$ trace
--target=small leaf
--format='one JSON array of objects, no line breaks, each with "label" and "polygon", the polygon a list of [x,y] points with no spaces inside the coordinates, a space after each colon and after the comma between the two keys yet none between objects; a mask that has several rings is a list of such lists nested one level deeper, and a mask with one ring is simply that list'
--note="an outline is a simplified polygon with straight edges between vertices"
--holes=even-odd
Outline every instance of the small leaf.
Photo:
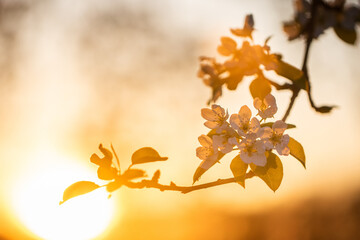
[{"label": "small leaf", "polygon": [[118,189],[123,185],[121,180],[119,179],[114,180],[116,181],[111,182],[106,185],[106,189],[108,192],[112,192]]},{"label": "small leaf", "polygon": [[90,192],[101,187],[93,182],[87,181],[80,181],[71,185],[64,191],[63,196],[63,200],[58,204],[60,205],[70,199]]},{"label": "small leaf", "polygon": [[259,77],[252,81],[249,87],[251,94],[254,99],[257,97],[261,99],[262,101],[271,91],[271,86],[267,79],[266,79],[263,77]]},{"label": "small leaf", "polygon": [[95,164],[99,166],[110,167],[112,163],[112,159],[113,157],[111,151],[103,147],[101,143],[99,146],[100,151],[105,155],[103,156],[105,157],[101,158],[96,154],[92,154],[91,158],[90,156],[90,161]]},{"label": "small leaf", "polygon": [[157,170],[154,174],[151,180],[152,182],[156,182],[157,183],[160,177],[160,170]]},{"label": "small leaf", "polygon": [[334,30],[337,36],[346,43],[353,45],[355,44],[357,38],[357,34],[355,29],[347,29],[337,26],[339,27],[334,27]]},{"label": "small leaf", "polygon": [[199,166],[196,170],[193,177],[193,184],[197,181],[198,181],[201,176],[210,168],[222,158],[225,154],[219,152],[217,159],[208,158],[208,159],[202,161]]},{"label": "small leaf", "polygon": [[290,138],[288,145],[288,146],[290,150],[290,154],[298,160],[299,160],[302,165],[306,168],[306,159],[305,155],[304,150],[301,144],[291,137]]},{"label": "small leaf", "polygon": [[283,176],[283,168],[282,163],[278,156],[271,152],[270,152],[267,157],[267,164],[263,167],[258,166],[252,163],[251,162],[250,166],[255,175],[262,179],[274,192],[277,190],[281,183]]},{"label": "small leaf", "polygon": [[278,58],[277,66],[275,70],[275,72],[279,75],[284,77],[290,80],[296,84],[299,88],[306,90],[306,78],[303,72],[299,69],[279,59]]},{"label": "small leaf", "polygon": [[127,180],[128,180],[144,177],[146,176],[146,172],[144,170],[138,169],[127,169],[122,175],[122,177],[126,179]]},{"label": "small leaf", "polygon": [[151,162],[160,161],[164,161],[168,159],[167,157],[161,157],[157,151],[152,148],[148,147],[144,147],[144,148],[139,149],[133,153],[131,160],[133,165],[136,164],[146,163]]},{"label": "small leaf", "polygon": [[322,106],[320,107],[316,107],[316,109],[314,109],[318,112],[323,113],[329,113],[333,110],[331,109],[337,108],[337,106]]},{"label": "small leaf", "polygon": [[99,179],[104,180],[113,180],[117,175],[118,170],[112,167],[108,167],[100,166],[97,171],[98,177]]},{"label": "small leaf", "polygon": [[[266,122],[268,123],[263,123],[259,125],[262,127],[268,127],[272,128],[272,127],[274,123],[275,122]],[[287,129],[297,128],[296,127],[295,125],[286,123],[287,125]]]},{"label": "small leaf", "polygon": [[237,183],[238,183],[245,188],[245,180],[246,172],[248,168],[248,164],[245,163],[241,160],[240,155],[237,155],[232,161],[230,165],[230,168],[235,178]]},{"label": "small leaf", "polygon": [[283,24],[283,28],[284,32],[288,35],[288,40],[290,41],[295,39],[299,37],[301,33],[301,25],[298,23],[294,21],[290,21],[292,22],[286,22]]},{"label": "small leaf", "polygon": [[232,38],[228,37],[222,37],[221,40],[221,44],[218,48],[218,52],[223,55],[225,56],[229,56],[230,55],[236,51],[237,44]]},{"label": "small leaf", "polygon": [[240,74],[232,74],[226,78],[224,78],[225,83],[228,89],[231,90],[236,90],[236,89],[238,85],[243,79],[243,75],[239,73]]}]

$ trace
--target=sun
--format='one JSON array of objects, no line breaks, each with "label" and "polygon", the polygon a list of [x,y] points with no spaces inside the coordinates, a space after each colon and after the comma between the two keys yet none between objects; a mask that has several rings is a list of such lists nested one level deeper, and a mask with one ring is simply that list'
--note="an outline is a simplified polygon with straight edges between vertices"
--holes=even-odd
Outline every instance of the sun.
[{"label": "sun", "polygon": [[93,239],[102,233],[109,225],[113,217],[114,209],[114,204],[113,199],[108,199],[105,189],[101,188],[90,193],[70,200],[60,206],[58,202],[62,200],[62,193],[68,186],[74,182],[82,180],[94,180],[94,173],[85,167],[77,165],[75,161],[71,161],[67,158],[62,158],[58,154],[50,153],[42,154],[37,158],[39,164],[37,164],[17,182],[12,195],[12,201],[17,215],[25,226],[32,232],[42,238],[47,240],[68,239]]}]

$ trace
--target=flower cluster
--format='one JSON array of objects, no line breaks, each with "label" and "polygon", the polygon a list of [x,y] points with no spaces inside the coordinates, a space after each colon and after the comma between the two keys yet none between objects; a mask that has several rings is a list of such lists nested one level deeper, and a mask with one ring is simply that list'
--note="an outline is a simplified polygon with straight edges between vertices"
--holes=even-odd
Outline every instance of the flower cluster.
[{"label": "flower cluster", "polygon": [[203,162],[199,165],[202,169],[207,170],[217,162],[226,154],[232,151],[239,151],[239,156],[244,163],[264,167],[267,162],[267,153],[274,149],[280,155],[289,155],[290,151],[288,145],[290,137],[283,132],[287,129],[287,124],[280,120],[270,123],[260,123],[271,117],[272,119],[277,110],[276,99],[270,93],[262,100],[256,97],[254,100],[254,108],[258,111],[257,116],[252,117],[252,113],[248,106],[245,105],[241,107],[238,113],[232,114],[229,119],[229,114],[223,108],[218,105],[212,105],[211,109],[205,108],[201,111],[202,116],[206,121],[204,125],[212,130],[208,135],[201,135],[198,139],[201,145],[196,150],[196,154]]},{"label": "flower cluster", "polygon": [[[250,91],[254,99],[257,97],[262,100],[267,95],[271,93],[271,86],[274,82],[265,76],[267,71],[274,71],[279,75],[284,77],[292,81],[296,81],[302,77],[302,71],[284,62],[279,54],[271,53],[268,43],[270,38],[266,39],[263,45],[255,44],[253,40],[252,33],[254,30],[254,21],[252,15],[247,15],[244,24],[243,28],[230,29],[231,34],[235,37],[221,37],[220,44],[217,49],[218,53],[225,58],[225,62],[218,62],[215,58],[207,57],[200,57],[200,68],[197,76],[202,79],[205,85],[211,87],[212,91],[212,96],[208,103],[215,102],[222,94],[222,87],[226,86],[228,90],[235,90],[240,82],[246,77],[252,76],[253,80],[250,85]],[[240,38],[239,42],[234,38]]]}]

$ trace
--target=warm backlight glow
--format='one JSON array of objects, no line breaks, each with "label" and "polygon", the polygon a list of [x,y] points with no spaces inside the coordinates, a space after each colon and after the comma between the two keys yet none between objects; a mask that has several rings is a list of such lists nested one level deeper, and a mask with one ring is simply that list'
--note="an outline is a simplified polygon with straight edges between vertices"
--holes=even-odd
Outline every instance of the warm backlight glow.
[{"label": "warm backlight glow", "polygon": [[59,201],[62,200],[62,193],[72,182],[83,180],[93,180],[89,177],[95,174],[85,168],[81,168],[72,161],[58,159],[49,162],[55,162],[56,166],[51,165],[44,163],[50,159],[60,158],[53,154],[46,154],[47,156],[40,157],[44,160],[41,168],[34,171],[36,165],[30,174],[25,174],[23,179],[19,179],[14,189],[13,200],[14,207],[19,218],[28,229],[40,237],[48,240],[63,239],[74,239],[78,240],[85,239],[93,239],[103,232],[109,225],[113,215],[114,209],[114,203],[112,199],[108,199],[105,189],[101,188],[90,193],[70,200],[59,206]]}]

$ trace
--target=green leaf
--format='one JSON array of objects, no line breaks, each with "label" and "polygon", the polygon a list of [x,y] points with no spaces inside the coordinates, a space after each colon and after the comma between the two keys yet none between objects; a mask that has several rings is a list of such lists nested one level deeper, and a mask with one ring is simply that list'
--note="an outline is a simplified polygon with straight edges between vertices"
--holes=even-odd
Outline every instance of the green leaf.
[{"label": "green leaf", "polygon": [[126,179],[127,180],[128,180],[144,177],[146,176],[146,172],[144,170],[138,169],[129,169],[125,171],[122,175],[122,177]]},{"label": "green leaf", "polygon": [[248,164],[245,163],[241,160],[240,155],[237,155],[232,161],[230,165],[230,168],[235,178],[237,183],[238,183],[245,188],[245,180],[246,172],[248,168]]},{"label": "green leaf", "polygon": [[168,159],[167,157],[161,157],[157,151],[150,147],[143,147],[145,148],[141,148],[134,152],[131,159],[132,163],[132,165],[158,161],[164,161]]},{"label": "green leaf", "polygon": [[290,154],[298,160],[299,160],[302,165],[306,168],[306,159],[304,150],[301,144],[291,137],[290,138],[288,145],[288,146],[290,150]]},{"label": "green leaf", "polygon": [[[268,123],[263,123],[259,125],[262,127],[268,127],[272,128],[272,127],[274,123],[275,122],[266,122]],[[287,129],[297,128],[296,127],[295,125],[286,123],[287,125]]]},{"label": "green leaf", "polygon": [[63,200],[58,204],[60,205],[70,199],[90,192],[101,187],[93,182],[87,181],[80,181],[71,185],[64,191],[63,196]]},{"label": "green leaf", "polygon": [[334,30],[337,36],[346,43],[353,45],[355,44],[357,38],[357,34],[355,29],[347,29],[337,26],[339,27],[334,27]]},{"label": "green leaf", "polygon": [[193,184],[197,181],[198,181],[201,176],[210,168],[222,158],[225,154],[219,152],[219,154],[216,160],[210,159],[203,160],[199,166],[196,170],[193,177]]},{"label": "green leaf", "polygon": [[259,77],[252,81],[249,87],[251,94],[254,99],[257,97],[261,99],[262,101],[271,91],[271,86],[269,82],[266,78],[262,77]]},{"label": "green leaf", "polygon": [[251,162],[250,166],[255,175],[262,179],[274,192],[277,190],[281,183],[283,176],[283,168],[282,163],[278,156],[271,152],[270,152],[267,157],[267,164],[263,167],[258,166],[252,163]]}]

